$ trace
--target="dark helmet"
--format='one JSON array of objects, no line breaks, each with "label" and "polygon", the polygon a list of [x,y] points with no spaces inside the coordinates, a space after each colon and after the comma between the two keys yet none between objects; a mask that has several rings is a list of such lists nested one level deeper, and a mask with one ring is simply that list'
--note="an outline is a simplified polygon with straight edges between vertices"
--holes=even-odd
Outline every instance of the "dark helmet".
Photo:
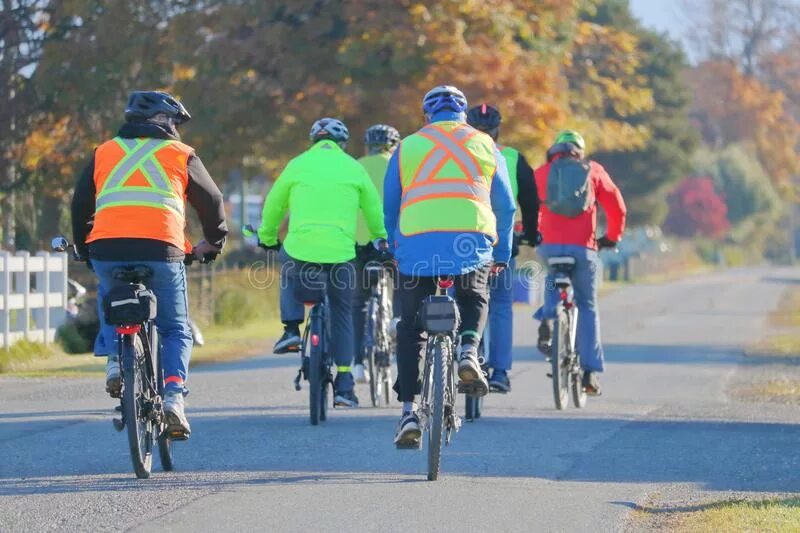
[{"label": "dark helmet", "polygon": [[392,148],[400,142],[400,135],[398,129],[386,124],[376,124],[366,129],[364,136],[364,142],[367,147],[384,148]]},{"label": "dark helmet", "polygon": [[126,121],[143,121],[151,118],[159,114],[163,114],[173,119],[176,124],[181,124],[190,120],[191,116],[184,106],[177,100],[168,93],[157,91],[133,91],[129,95],[127,104],[125,110],[125,117]]},{"label": "dark helmet", "polygon": [[454,86],[440,85],[430,90],[423,98],[423,112],[429,116],[446,109],[459,113],[465,113],[468,107],[467,100],[463,92]]},{"label": "dark helmet", "polygon": [[470,109],[467,114],[467,121],[469,125],[490,135],[495,139],[497,136],[498,130],[502,120],[501,114],[497,108],[485,103],[483,103]]},{"label": "dark helmet", "polygon": [[349,132],[345,124],[340,120],[333,118],[321,118],[314,123],[310,131],[310,140],[314,143],[318,141],[326,139],[331,140],[341,145],[346,144],[349,139]]}]

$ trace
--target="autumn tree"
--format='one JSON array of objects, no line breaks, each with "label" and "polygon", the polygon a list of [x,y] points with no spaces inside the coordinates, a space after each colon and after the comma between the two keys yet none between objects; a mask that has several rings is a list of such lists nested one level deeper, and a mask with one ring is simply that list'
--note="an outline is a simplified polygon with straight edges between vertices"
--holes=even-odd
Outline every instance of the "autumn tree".
[{"label": "autumn tree", "polygon": [[14,193],[24,182],[18,162],[20,148],[29,130],[31,120],[38,103],[30,77],[40,58],[49,19],[47,8],[50,2],[44,0],[1,0],[0,5],[0,104],[0,180],[0,210],[2,214],[3,247],[9,249],[15,248],[15,208]]},{"label": "autumn tree", "polygon": [[[628,199],[629,218],[632,223],[660,223],[666,214],[665,197],[668,187],[689,172],[693,153],[697,144],[697,136],[688,116],[691,93],[683,78],[686,60],[681,48],[666,37],[645,29],[632,15],[627,0],[605,0],[599,4],[596,11],[589,16],[589,20],[604,27],[615,27],[637,36],[636,55],[641,58],[634,73],[652,93],[653,107],[636,112],[625,118],[634,130],[629,133],[630,138],[642,141],[639,146],[634,142],[618,143],[618,149],[597,151],[591,156],[604,165],[617,182]],[[605,112],[619,119],[619,115],[613,108]],[[646,129],[647,135],[643,134],[637,129]]]},{"label": "autumn tree", "polygon": [[708,177],[690,177],[681,182],[668,197],[669,212],[663,228],[668,232],[685,238],[704,237],[720,240],[724,238],[730,228],[730,224],[727,217],[727,207],[725,201],[715,190],[713,180]]}]

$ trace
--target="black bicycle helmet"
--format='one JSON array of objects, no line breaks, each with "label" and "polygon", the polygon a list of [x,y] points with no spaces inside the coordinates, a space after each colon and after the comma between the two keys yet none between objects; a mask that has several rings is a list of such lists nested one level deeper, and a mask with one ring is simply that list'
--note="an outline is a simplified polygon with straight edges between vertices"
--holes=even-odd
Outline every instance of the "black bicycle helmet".
[{"label": "black bicycle helmet", "polygon": [[498,130],[502,121],[502,117],[497,107],[483,103],[470,109],[467,114],[467,121],[469,125],[490,135],[495,139],[497,136]]},{"label": "black bicycle helmet", "polygon": [[331,140],[341,145],[346,144],[349,139],[349,130],[343,122],[334,118],[321,118],[312,125],[309,136],[312,143],[326,139]]},{"label": "black bicycle helmet", "polygon": [[184,106],[170,94],[158,91],[133,91],[129,95],[127,104],[125,110],[125,119],[130,122],[140,121],[144,121],[160,114],[163,114],[173,119],[176,124],[181,124],[190,120],[191,116]]},{"label": "black bicycle helmet", "polygon": [[400,135],[398,129],[386,124],[376,124],[366,129],[364,136],[364,142],[367,147],[386,148],[390,148],[396,145],[400,142]]}]

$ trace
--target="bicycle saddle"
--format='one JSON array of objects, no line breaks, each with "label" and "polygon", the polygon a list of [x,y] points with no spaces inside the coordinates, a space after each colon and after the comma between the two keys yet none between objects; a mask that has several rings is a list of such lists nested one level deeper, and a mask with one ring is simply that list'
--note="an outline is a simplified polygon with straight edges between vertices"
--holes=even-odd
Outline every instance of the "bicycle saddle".
[{"label": "bicycle saddle", "polygon": [[142,283],[153,276],[153,272],[151,268],[145,265],[133,265],[129,266],[116,267],[112,269],[112,277],[116,280],[131,283]]}]

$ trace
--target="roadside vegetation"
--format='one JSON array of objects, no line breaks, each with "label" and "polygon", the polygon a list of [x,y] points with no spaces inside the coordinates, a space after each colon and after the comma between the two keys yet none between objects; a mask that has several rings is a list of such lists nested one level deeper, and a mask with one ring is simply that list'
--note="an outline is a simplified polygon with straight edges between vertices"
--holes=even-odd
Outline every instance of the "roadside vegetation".
[{"label": "roadside vegetation", "polygon": [[[192,272],[189,277],[190,291],[190,314],[200,327],[205,343],[193,349],[192,365],[239,359],[268,352],[273,338],[280,332],[277,282],[254,286],[251,282],[248,268],[222,268],[217,271]],[[105,359],[93,357],[91,347],[99,326],[94,308],[96,304],[93,300],[86,303],[79,319],[59,329],[57,345],[46,347],[42,344],[23,341],[16,343],[8,350],[0,351],[0,373],[29,376],[48,375],[82,375],[103,372]]]},{"label": "roadside vegetation", "polygon": [[787,533],[800,531],[800,498],[791,497],[758,500],[740,499],[726,500],[673,509],[652,507],[638,508],[634,529],[642,525],[643,520],[649,529],[681,533],[699,533],[714,532],[737,533]]}]

